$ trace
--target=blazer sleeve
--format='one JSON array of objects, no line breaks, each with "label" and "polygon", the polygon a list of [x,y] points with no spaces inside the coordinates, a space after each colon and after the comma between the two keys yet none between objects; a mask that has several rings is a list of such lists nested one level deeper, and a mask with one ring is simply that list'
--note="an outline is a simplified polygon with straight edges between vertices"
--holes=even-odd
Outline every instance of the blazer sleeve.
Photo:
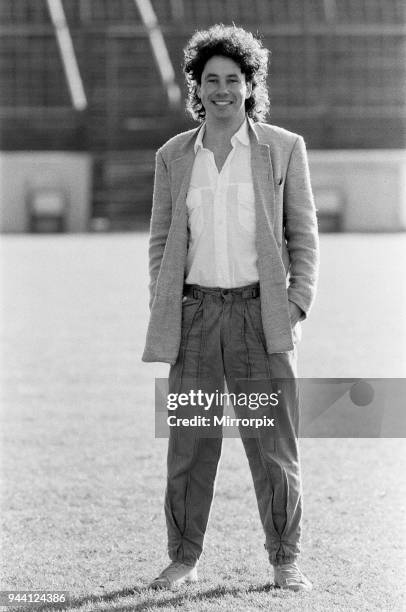
[{"label": "blazer sleeve", "polygon": [[297,304],[302,311],[301,320],[306,318],[310,310],[315,296],[318,277],[319,261],[319,245],[316,212],[311,186],[307,155],[304,141],[302,137],[298,136],[293,148],[288,165],[284,195],[284,233],[290,260],[290,270],[288,290],[288,299]]},{"label": "blazer sleeve", "polygon": [[150,278],[149,287],[149,307],[151,308],[154,300],[156,287],[162,260],[171,223],[172,210],[170,186],[167,167],[159,149],[156,154],[153,195],[152,212],[150,226],[149,253],[149,274]]}]

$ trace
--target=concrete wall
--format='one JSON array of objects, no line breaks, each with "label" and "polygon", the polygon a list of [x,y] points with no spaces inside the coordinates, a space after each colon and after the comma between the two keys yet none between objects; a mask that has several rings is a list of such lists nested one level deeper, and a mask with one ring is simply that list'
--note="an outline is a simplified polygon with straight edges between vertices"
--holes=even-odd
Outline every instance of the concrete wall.
[{"label": "concrete wall", "polygon": [[341,230],[346,231],[397,231],[406,229],[406,150],[365,150],[309,151],[309,161],[313,188],[320,217],[324,214],[338,214],[341,218]]},{"label": "concrete wall", "polygon": [[88,230],[88,223],[91,213],[92,181],[92,160],[90,154],[82,153],[56,152],[0,152],[0,232],[28,232],[30,225],[29,204],[35,193],[60,193],[66,204],[66,217],[65,230],[71,232],[80,232]]},{"label": "concrete wall", "polygon": [[[359,150],[321,151],[311,150],[309,156],[312,183],[322,228],[324,219],[330,220],[331,229],[339,229],[343,231],[393,231],[406,230],[406,150]],[[32,193],[50,189],[61,193],[65,199],[67,208],[65,230],[72,232],[88,231],[91,212],[92,185],[92,160],[90,154],[59,152],[0,152],[0,232],[25,232],[30,230],[28,207]]]}]

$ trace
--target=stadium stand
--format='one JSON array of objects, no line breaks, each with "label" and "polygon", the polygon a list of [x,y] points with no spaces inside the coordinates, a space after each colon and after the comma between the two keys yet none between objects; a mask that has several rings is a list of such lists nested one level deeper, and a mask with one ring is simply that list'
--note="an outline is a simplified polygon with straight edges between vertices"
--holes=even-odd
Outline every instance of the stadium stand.
[{"label": "stadium stand", "polygon": [[[93,159],[93,186],[92,217],[108,219],[111,229],[133,228],[149,210],[155,149],[174,133],[194,126],[180,105],[177,110],[170,107],[159,69],[154,60],[148,31],[135,0],[61,0],[88,103],[86,110],[79,112],[73,107],[46,0],[0,0],[0,82],[1,151],[89,151]],[[400,149],[405,147],[405,40],[405,6],[403,0],[304,0],[300,2],[293,0],[152,0],[152,4],[175,72],[175,80],[185,95],[181,66],[183,46],[194,30],[218,22],[235,23],[260,34],[272,53],[269,82],[272,106],[271,121],[303,134],[310,149]]]}]

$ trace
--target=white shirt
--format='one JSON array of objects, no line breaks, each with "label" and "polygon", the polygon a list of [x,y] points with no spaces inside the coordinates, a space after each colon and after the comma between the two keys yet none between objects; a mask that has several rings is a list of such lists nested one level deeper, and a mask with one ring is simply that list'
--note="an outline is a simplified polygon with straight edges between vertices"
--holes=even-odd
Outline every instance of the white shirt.
[{"label": "white shirt", "polygon": [[205,127],[201,128],[195,143],[195,159],[186,201],[188,213],[189,242],[186,266],[186,283],[212,287],[221,287],[226,288],[244,286],[258,281],[257,260],[257,252],[255,242],[255,199],[252,180],[250,146],[247,119],[231,139],[232,149],[219,174],[212,151],[203,147],[203,138]]}]

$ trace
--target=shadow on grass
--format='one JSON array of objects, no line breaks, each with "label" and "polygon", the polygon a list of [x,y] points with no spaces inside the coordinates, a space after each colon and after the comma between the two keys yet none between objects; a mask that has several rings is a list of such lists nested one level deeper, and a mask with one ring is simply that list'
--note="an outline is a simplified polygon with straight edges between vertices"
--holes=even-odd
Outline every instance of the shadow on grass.
[{"label": "shadow on grass", "polygon": [[[219,598],[226,595],[241,595],[242,592],[247,593],[255,593],[275,591],[279,591],[273,585],[269,584],[255,586],[244,588],[220,586],[206,590],[207,591],[192,592],[188,589],[174,592],[169,592],[167,597],[163,599],[158,599],[165,591],[161,590],[157,591],[153,591],[144,587],[135,587],[133,590],[129,589],[97,598],[101,602],[105,602],[118,597],[135,596],[140,595],[143,599],[137,603],[130,603],[126,605],[115,607],[113,612],[141,612],[149,610],[153,608],[163,608],[167,606],[179,606],[187,602],[194,602],[205,601]],[[151,595],[155,592],[155,596]],[[91,597],[88,601],[92,601]]]},{"label": "shadow on grass", "polygon": [[[178,606],[186,602],[193,602],[206,601],[219,598],[226,595],[241,595],[241,593],[255,593],[279,591],[274,585],[267,583],[268,584],[254,586],[246,588],[219,586],[205,591],[193,592],[189,590],[175,591],[169,592],[167,597],[163,599],[157,599],[166,591],[162,590],[154,591],[143,586],[123,589],[118,591],[114,591],[101,595],[92,595],[79,598],[71,598],[69,602],[64,606],[59,606],[51,607],[46,605],[42,606],[35,605],[36,612],[57,612],[58,610],[73,611],[85,605],[92,604],[103,606],[109,602],[115,601],[114,612],[141,612],[149,610],[152,608],[162,608],[166,606]],[[142,601],[119,605],[118,598],[140,597]],[[155,592],[155,596],[151,595]]]},{"label": "shadow on grass", "polygon": [[[195,593],[185,590],[180,593],[179,592],[160,600],[155,597],[150,597],[141,601],[137,604],[130,606],[125,606],[117,608],[114,612],[128,612],[130,609],[135,612],[141,612],[149,610],[153,607],[158,608],[162,608],[170,605],[175,606],[179,606],[186,602],[200,602],[219,598],[226,595],[241,595],[242,592],[247,593],[257,593],[275,591],[280,590],[268,583],[269,584],[255,586],[244,588],[220,586]],[[145,593],[151,593],[151,590],[146,590]]]}]

